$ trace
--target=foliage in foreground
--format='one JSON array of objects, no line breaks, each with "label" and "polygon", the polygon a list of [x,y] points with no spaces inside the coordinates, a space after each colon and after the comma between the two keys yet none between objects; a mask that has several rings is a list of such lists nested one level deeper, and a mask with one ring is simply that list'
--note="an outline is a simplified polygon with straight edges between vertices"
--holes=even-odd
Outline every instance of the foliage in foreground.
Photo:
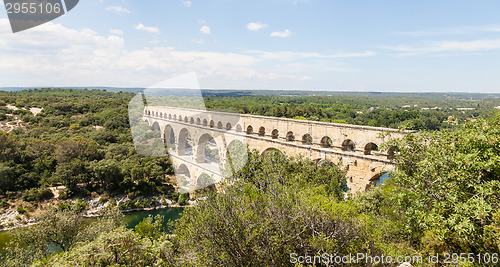
[{"label": "foliage in foreground", "polygon": [[391,174],[392,180],[390,184],[364,195],[358,201],[371,196],[370,201],[377,204],[370,207],[365,204],[365,208],[378,216],[394,218],[394,213],[385,207],[395,207],[400,221],[400,233],[404,234],[413,245],[425,253],[453,253],[459,251],[465,253],[499,253],[500,240],[500,113],[495,118],[487,120],[481,119],[467,123],[454,131],[444,131],[409,135],[400,140],[393,140],[390,145],[399,146],[399,156],[395,158],[399,170]]},{"label": "foliage in foreground", "polygon": [[381,255],[384,251],[378,240],[384,240],[383,233],[376,231],[375,222],[369,218],[359,214],[356,207],[352,201],[343,201],[344,196],[342,190],[346,175],[336,166],[316,166],[307,160],[292,161],[278,153],[262,158],[255,152],[249,155],[249,162],[242,171],[236,174],[221,194],[209,195],[195,207],[188,208],[176,225],[176,240],[179,244],[180,256],[179,261],[180,265],[225,266],[290,266],[290,254],[305,255],[321,255],[325,253],[336,253],[340,255],[349,255],[349,253],[367,253],[371,255]]},{"label": "foliage in foreground", "polygon": [[0,266],[28,266],[34,261],[47,257],[56,252],[68,251],[84,243],[91,242],[101,234],[110,232],[123,225],[123,215],[117,210],[109,210],[107,214],[103,217],[98,219],[96,223],[90,224],[86,224],[82,218],[75,209],[63,209],[50,208],[37,217],[38,224],[29,227],[21,228],[12,231],[12,240],[6,249],[6,253],[1,256]]},{"label": "foliage in foreground", "polygon": [[[224,185],[222,192],[206,193],[197,206],[186,208],[182,217],[176,224],[175,237],[168,237],[159,227],[161,219],[147,219],[133,231],[119,227],[88,228],[90,240],[82,241],[78,239],[79,234],[69,236],[53,230],[46,237],[43,230],[35,230],[33,235],[41,238],[22,240],[44,240],[42,250],[17,246],[18,256],[9,259],[29,259],[20,263],[2,266],[22,266],[36,259],[39,266],[112,265],[159,266],[247,266],[290,266],[290,253],[320,255],[324,252],[345,255],[351,253],[366,253],[370,255],[424,255],[447,252],[498,253],[500,249],[500,149],[500,117],[489,120],[480,119],[465,125],[459,130],[410,135],[401,140],[395,140],[387,145],[399,147],[399,153],[394,160],[398,167],[386,184],[359,195],[353,200],[344,199],[345,175],[337,166],[316,166],[306,159],[290,159],[272,153],[264,159],[255,152],[248,154],[248,164]],[[56,255],[47,254],[47,245],[62,239],[66,251]],[[40,225],[66,232],[67,226],[49,222]]]}]

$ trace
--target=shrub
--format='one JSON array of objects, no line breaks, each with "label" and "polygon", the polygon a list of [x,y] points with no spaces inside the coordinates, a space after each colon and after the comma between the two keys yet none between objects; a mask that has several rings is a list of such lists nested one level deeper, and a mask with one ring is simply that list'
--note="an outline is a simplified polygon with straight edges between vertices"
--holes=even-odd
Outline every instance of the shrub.
[{"label": "shrub", "polygon": [[38,191],[38,201],[49,199],[55,196],[53,194],[52,192],[49,188],[40,188]]},{"label": "shrub", "polygon": [[57,205],[57,209],[60,211],[62,211],[69,210],[71,206],[69,202],[59,202]]},{"label": "shrub", "polygon": [[34,188],[27,190],[25,190],[22,194],[22,199],[29,202],[33,201],[37,201],[38,199],[38,189]]},{"label": "shrub", "polygon": [[0,203],[0,207],[4,208],[8,208],[10,205],[6,200],[2,200]]},{"label": "shrub", "polygon": [[189,193],[184,193],[180,194],[180,195],[178,199],[178,204],[182,206],[186,205],[188,200],[189,200]]},{"label": "shrub", "polygon": [[17,210],[18,213],[21,214],[25,214],[28,212],[22,207],[18,207]]},{"label": "shrub", "polygon": [[73,210],[77,213],[79,213],[83,211],[83,210],[87,208],[88,204],[88,203],[80,199],[77,199],[72,205]]},{"label": "shrub", "polygon": [[59,194],[59,199],[63,199],[61,200],[68,199],[70,196],[71,198],[72,193],[69,189],[65,189],[64,191]]},{"label": "shrub", "polygon": [[167,199],[168,198],[176,202],[178,202],[179,197],[179,193],[178,192],[174,192],[172,193],[167,195]]}]

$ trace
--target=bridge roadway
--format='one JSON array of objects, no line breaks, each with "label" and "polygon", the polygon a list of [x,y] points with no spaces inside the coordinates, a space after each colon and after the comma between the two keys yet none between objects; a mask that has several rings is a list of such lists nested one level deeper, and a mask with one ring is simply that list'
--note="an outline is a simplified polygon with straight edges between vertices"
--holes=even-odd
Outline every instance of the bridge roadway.
[{"label": "bridge roadway", "polygon": [[[213,177],[218,182],[222,177],[220,166],[227,162],[227,155],[231,147],[239,142],[246,145],[251,149],[256,149],[264,155],[269,151],[276,149],[288,155],[309,157],[321,165],[325,160],[340,164],[347,172],[347,180],[349,188],[354,192],[366,189],[378,182],[381,176],[395,167],[390,160],[396,152],[395,147],[385,151],[380,151],[379,146],[393,138],[399,138],[413,132],[386,128],[291,119],[212,111],[162,106],[145,106],[143,118],[153,129],[161,131],[162,140],[166,143],[176,171],[176,175],[181,179],[181,187],[189,191],[197,189],[198,178],[203,174]],[[218,151],[219,159],[207,160],[206,153],[210,146]]]}]

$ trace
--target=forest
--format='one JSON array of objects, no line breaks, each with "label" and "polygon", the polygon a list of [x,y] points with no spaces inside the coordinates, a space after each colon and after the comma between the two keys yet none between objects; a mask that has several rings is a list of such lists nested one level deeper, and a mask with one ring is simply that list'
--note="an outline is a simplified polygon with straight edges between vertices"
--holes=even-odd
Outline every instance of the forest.
[{"label": "forest", "polygon": [[[198,204],[185,209],[180,219],[170,223],[171,229],[162,228],[162,217],[149,217],[132,230],[125,228],[119,211],[111,209],[96,223],[87,226],[79,215],[81,208],[49,209],[37,217],[38,225],[15,230],[13,241],[1,257],[1,266],[294,266],[312,265],[308,263],[292,263],[290,254],[320,256],[327,252],[343,255],[362,253],[374,256],[422,256],[423,262],[411,262],[415,266],[429,266],[428,255],[457,254],[449,259],[459,266],[489,266],[499,262],[500,245],[500,113],[493,108],[500,105],[497,97],[479,100],[415,97],[375,97],[344,95],[322,96],[207,96],[203,99],[208,109],[233,110],[242,113],[419,130],[419,134],[393,140],[385,146],[398,146],[399,152],[393,160],[397,168],[383,184],[345,199],[346,181],[345,172],[340,166],[327,164],[318,166],[306,158],[291,158],[278,152],[262,158],[258,151],[248,151],[248,161],[244,168],[222,183],[223,191],[207,190],[199,192]],[[46,89],[0,92],[0,118],[2,126],[15,124],[16,128],[7,132],[0,131],[0,192],[2,199],[23,198],[34,203],[52,197],[45,188],[62,184],[67,188],[60,198],[72,198],[93,194],[173,194],[173,186],[166,183],[166,176],[174,173],[168,157],[144,157],[135,152],[129,128],[127,104],[135,94],[98,90]],[[315,266],[332,266],[323,259]],[[367,266],[367,262],[356,262],[352,266]],[[29,109],[43,109],[35,116]],[[51,249],[55,244],[59,247],[58,252]],[[475,108],[462,111],[456,108]]]}]

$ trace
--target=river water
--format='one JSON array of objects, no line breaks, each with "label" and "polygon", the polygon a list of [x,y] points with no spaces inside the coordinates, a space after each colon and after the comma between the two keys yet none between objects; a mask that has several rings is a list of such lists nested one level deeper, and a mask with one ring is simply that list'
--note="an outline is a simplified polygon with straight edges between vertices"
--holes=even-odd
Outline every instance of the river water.
[{"label": "river water", "polygon": [[[182,214],[183,208],[168,208],[166,209],[153,210],[145,211],[139,211],[124,213],[124,220],[127,228],[132,229],[140,222],[145,218],[150,215],[155,216],[159,214],[164,216],[165,218],[163,226],[168,231],[167,224],[168,222],[180,218]],[[10,231],[0,231],[0,253],[2,253],[5,247],[11,238]],[[85,222],[91,223],[97,219],[95,218],[84,218]]]}]

